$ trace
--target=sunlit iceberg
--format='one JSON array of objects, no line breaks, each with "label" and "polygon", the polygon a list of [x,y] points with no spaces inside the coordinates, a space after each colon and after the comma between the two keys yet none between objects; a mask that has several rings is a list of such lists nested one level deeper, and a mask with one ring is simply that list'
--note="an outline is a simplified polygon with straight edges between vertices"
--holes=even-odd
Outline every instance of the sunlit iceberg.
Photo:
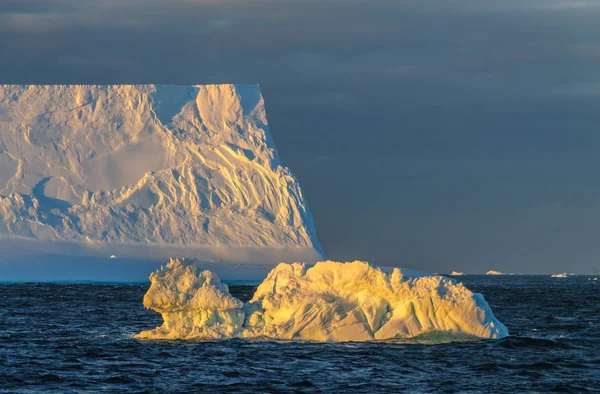
[{"label": "sunlit iceberg", "polygon": [[297,263],[292,264],[280,263],[258,287],[252,299],[245,304],[229,294],[229,288],[211,271],[200,271],[192,264],[172,259],[167,266],[151,274],[151,285],[144,298],[144,306],[162,314],[164,324],[156,329],[142,332],[136,337],[146,339],[195,339],[260,338],[323,341],[365,341],[415,337],[425,333],[440,332],[455,335],[483,338],[501,338],[508,335],[508,329],[496,318],[482,295],[471,291],[453,279],[395,268],[389,273],[366,262],[339,263],[330,261],[320,262],[313,266]]},{"label": "sunlit iceberg", "polygon": [[486,275],[503,275],[503,273],[499,271],[494,270],[490,270],[486,272]]}]

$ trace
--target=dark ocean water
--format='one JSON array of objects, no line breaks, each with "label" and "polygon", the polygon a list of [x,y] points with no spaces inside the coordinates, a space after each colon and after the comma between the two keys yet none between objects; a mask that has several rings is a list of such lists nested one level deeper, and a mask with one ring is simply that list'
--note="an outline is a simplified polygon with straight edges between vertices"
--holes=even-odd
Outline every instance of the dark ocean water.
[{"label": "dark ocean water", "polygon": [[[334,392],[338,393],[351,392],[600,392],[600,280],[594,282],[583,276],[560,279],[536,276],[466,276],[458,278],[471,289],[483,293],[497,316],[511,331],[507,339],[453,342],[435,335],[411,341],[391,343],[320,343],[232,340],[213,342],[187,341],[143,341],[132,338],[135,333],[162,324],[160,315],[142,308],[142,299],[148,285],[30,284],[0,285],[0,392]],[[231,286],[231,293],[246,301],[255,289],[250,286]]]}]

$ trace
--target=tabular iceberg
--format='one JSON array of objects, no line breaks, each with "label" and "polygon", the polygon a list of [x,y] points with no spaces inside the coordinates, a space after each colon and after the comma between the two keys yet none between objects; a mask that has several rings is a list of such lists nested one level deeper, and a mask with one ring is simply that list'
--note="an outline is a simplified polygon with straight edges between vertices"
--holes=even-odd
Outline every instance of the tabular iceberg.
[{"label": "tabular iceberg", "polygon": [[282,257],[315,261],[322,257],[312,218],[298,183],[292,173],[280,163],[267,123],[263,98],[257,85],[162,86],[158,85],[72,86],[32,86],[0,85],[0,240],[5,250],[40,251],[61,255],[65,254],[130,257],[165,257],[164,252],[182,257],[241,262],[251,260],[266,261],[272,249],[278,263]]},{"label": "tabular iceberg", "polygon": [[139,339],[221,339],[235,337],[250,338],[294,339],[320,341],[365,341],[415,337],[425,333],[438,332],[484,338],[501,338],[509,335],[506,327],[495,318],[489,306],[481,294],[473,293],[453,279],[395,268],[389,273],[365,262],[342,263],[329,261],[320,262],[311,267],[305,264],[279,264],[258,287],[252,299],[245,304],[230,295],[228,288],[210,271],[198,271],[194,265],[176,259],[150,276],[152,284],[144,298],[144,305],[162,314],[164,325],[137,335]]}]

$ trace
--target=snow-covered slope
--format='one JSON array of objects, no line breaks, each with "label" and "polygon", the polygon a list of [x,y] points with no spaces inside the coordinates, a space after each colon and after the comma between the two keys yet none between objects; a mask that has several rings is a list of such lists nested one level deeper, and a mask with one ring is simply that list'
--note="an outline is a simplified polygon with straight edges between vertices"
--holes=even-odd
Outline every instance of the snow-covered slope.
[{"label": "snow-covered slope", "polygon": [[453,279],[396,268],[390,274],[365,262],[340,263],[330,261],[318,263],[310,268],[304,264],[281,264],[271,271],[248,303],[244,304],[229,294],[228,287],[211,271],[198,271],[194,265],[172,259],[169,264],[149,276],[152,284],[144,298],[144,305],[162,314],[165,323],[156,329],[140,333],[137,337],[151,339],[186,339],[197,338],[212,339],[236,337],[263,337],[281,339],[306,339],[318,341],[358,341],[416,337],[422,334],[436,332],[485,338],[500,338],[509,335],[506,327],[495,318],[489,306],[481,294],[473,293]]},{"label": "snow-covered slope", "polygon": [[[140,250],[139,245],[176,245],[183,251],[200,247],[205,257],[212,248],[265,248],[303,250],[317,259],[320,252],[312,218],[297,181],[289,170],[281,165],[267,126],[264,103],[259,87],[255,85],[161,86],[150,85],[128,86],[0,86],[0,238],[74,242],[79,251],[84,244],[111,256],[112,245],[135,245],[131,250]],[[175,255],[191,257],[187,251]]]}]

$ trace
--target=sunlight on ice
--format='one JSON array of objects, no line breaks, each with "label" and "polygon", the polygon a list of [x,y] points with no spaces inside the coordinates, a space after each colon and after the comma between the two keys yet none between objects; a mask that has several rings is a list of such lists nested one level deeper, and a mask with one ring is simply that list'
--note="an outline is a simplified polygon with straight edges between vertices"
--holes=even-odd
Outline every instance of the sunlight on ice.
[{"label": "sunlight on ice", "polygon": [[486,275],[503,275],[503,273],[495,270],[490,270],[486,272]]},{"label": "sunlight on ice", "polygon": [[396,268],[388,273],[366,262],[339,263],[330,261],[320,262],[311,267],[303,263],[279,264],[258,287],[252,299],[245,304],[230,295],[228,287],[211,271],[199,271],[193,264],[172,259],[168,265],[151,274],[151,285],[144,298],[144,306],[162,314],[164,324],[156,329],[142,332],[136,337],[147,339],[200,339],[253,338],[292,339],[320,341],[361,341],[416,337],[422,334],[436,332],[485,338],[501,338],[509,335],[506,327],[495,318],[489,306],[481,294],[474,293],[453,279]]}]

